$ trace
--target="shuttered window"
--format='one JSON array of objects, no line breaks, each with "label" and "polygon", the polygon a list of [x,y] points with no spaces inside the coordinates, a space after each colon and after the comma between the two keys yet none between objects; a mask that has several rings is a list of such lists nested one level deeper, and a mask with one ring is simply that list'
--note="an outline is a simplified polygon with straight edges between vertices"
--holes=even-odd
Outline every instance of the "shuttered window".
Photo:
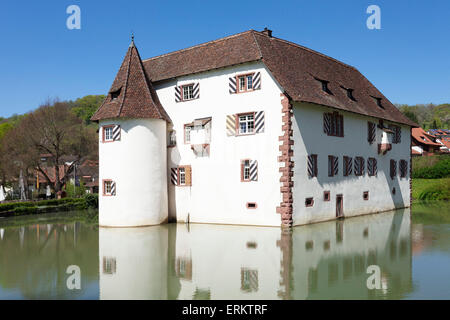
[{"label": "shuttered window", "polygon": [[116,194],[116,184],[114,181],[107,179],[108,180],[103,180],[103,195],[106,196],[115,196]]},{"label": "shuttered window", "polygon": [[247,135],[257,133],[263,133],[265,130],[265,111],[258,111],[256,112],[251,112],[239,114],[231,115],[227,115],[226,120],[226,132],[227,136]]},{"label": "shuttered window", "polygon": [[199,99],[200,95],[200,89],[199,82],[195,83],[194,83],[178,86],[175,87],[175,101],[178,102],[188,101],[192,100]]},{"label": "shuttered window", "polygon": [[308,165],[307,163],[308,177],[312,178],[313,177],[317,177],[318,175],[318,162],[316,153],[311,155],[308,155],[307,159]]},{"label": "shuttered window", "polygon": [[395,179],[394,178],[397,174],[397,164],[396,160],[391,159],[390,162],[390,175],[391,179]]},{"label": "shuttered window", "polygon": [[400,165],[399,163],[400,171],[400,176],[401,178],[405,178],[407,176],[408,162],[405,160],[400,160]]},{"label": "shuttered window", "polygon": [[354,165],[355,167],[355,174],[356,176],[360,176],[364,175],[364,162],[365,162],[363,157],[355,157]]},{"label": "shuttered window", "polygon": [[241,160],[241,182],[244,182],[257,181],[258,177],[258,162],[255,160],[244,159],[246,160]]},{"label": "shuttered window", "polygon": [[375,141],[376,135],[376,124],[372,122],[368,122],[368,140],[369,144],[371,144]]},{"label": "shuttered window", "polygon": [[332,156],[334,155],[329,155],[328,158],[328,176],[331,177],[338,175],[338,157]]},{"label": "shuttered window", "polygon": [[343,162],[344,176],[350,176],[352,173],[353,163],[353,159],[351,157],[345,156],[344,155]]},{"label": "shuttered window", "polygon": [[261,75],[260,71],[255,73],[239,75],[229,78],[229,93],[232,94],[245,92],[257,90],[261,89]]},{"label": "shuttered window", "polygon": [[106,125],[108,126],[103,126],[102,131],[102,141],[104,142],[108,142],[119,141],[121,138],[121,129],[120,125]]},{"label": "shuttered window", "polygon": [[323,116],[323,131],[329,136],[345,137],[344,136],[344,126],[343,115],[341,115],[337,112],[332,112],[334,113],[324,113]]},{"label": "shuttered window", "polygon": [[175,168],[171,168],[171,176],[170,178],[173,185],[180,186],[192,186],[192,170],[190,165],[186,165],[184,166],[180,166]]},{"label": "shuttered window", "polygon": [[367,165],[368,175],[371,176],[376,176],[377,174],[377,160],[374,158],[368,158]]},{"label": "shuttered window", "polygon": [[401,143],[401,127],[397,126],[393,126],[394,135],[393,138],[392,142],[395,144]]}]

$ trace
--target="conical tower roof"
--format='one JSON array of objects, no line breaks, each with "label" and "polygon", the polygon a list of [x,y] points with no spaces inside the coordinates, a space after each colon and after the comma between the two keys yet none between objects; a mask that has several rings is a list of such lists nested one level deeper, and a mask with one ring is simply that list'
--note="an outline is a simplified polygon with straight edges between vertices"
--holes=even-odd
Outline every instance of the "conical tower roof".
[{"label": "conical tower roof", "polygon": [[138,51],[133,40],[125,57],[107,96],[103,103],[91,118],[92,122],[106,119],[125,118],[133,119],[140,118],[145,118],[162,119],[171,122],[168,115],[162,106],[154,89],[145,71]]}]

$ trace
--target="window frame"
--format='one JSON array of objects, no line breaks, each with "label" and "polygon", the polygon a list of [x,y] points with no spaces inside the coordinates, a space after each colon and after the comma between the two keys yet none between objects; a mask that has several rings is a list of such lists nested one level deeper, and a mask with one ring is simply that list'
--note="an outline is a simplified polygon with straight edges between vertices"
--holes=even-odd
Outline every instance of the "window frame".
[{"label": "window frame", "polygon": [[[241,173],[240,178],[241,176],[241,182],[252,182],[250,173],[251,161],[250,159],[243,159],[242,158],[240,167],[241,169]],[[245,162],[248,161],[248,179],[245,179]]]},{"label": "window frame", "polygon": [[[195,100],[194,91],[194,89],[195,83],[187,83],[189,84],[180,85],[181,97],[181,101],[188,101]],[[189,98],[185,99],[184,94],[184,88],[188,88],[186,87],[192,87],[192,98]]]},{"label": "window frame", "polygon": [[[373,157],[369,157],[367,160],[367,172],[369,177],[378,175],[376,173],[376,172],[378,168],[378,163],[377,159]],[[371,172],[369,169],[369,162],[373,162],[373,168],[376,169],[374,172]]]},{"label": "window frame", "polygon": [[[312,197],[308,197],[306,198],[305,199],[305,207],[313,207],[314,205],[314,198]],[[309,202],[311,203],[308,203]]]},{"label": "window frame", "polygon": [[364,176],[365,172],[365,161],[364,157],[360,156],[356,156],[354,159],[354,161],[353,165],[355,166],[357,161],[361,162],[360,163],[360,172],[357,172],[355,168],[353,168],[354,174],[356,176]]},{"label": "window frame", "polygon": [[[335,111],[331,112],[325,112],[325,114],[328,114],[330,121],[330,132],[327,133],[327,136],[342,137],[344,137],[344,118],[342,113],[341,115],[338,111]],[[338,133],[338,129],[339,127],[340,131]]]},{"label": "window frame", "polygon": [[[176,130],[170,130],[169,133],[168,146],[169,148],[174,147],[176,147],[177,142],[176,135]],[[174,135],[174,141],[172,141],[172,135]]]},{"label": "window frame", "polygon": [[[255,122],[256,112],[245,112],[247,113],[242,113],[236,114],[236,123],[235,127],[236,131],[236,136],[244,136],[256,134]],[[251,116],[249,115],[253,116],[253,131],[251,132],[241,133],[240,126],[240,117],[245,116]],[[247,127],[247,132],[248,130],[248,125],[249,121],[247,119],[246,121]]]},{"label": "window frame", "polygon": [[[191,142],[191,138],[190,133],[193,129],[194,126],[189,124],[184,124],[183,128],[184,136],[184,144],[190,144]],[[186,128],[188,127],[190,128],[189,131],[189,141],[186,140]]]},{"label": "window frame", "polygon": [[[251,72],[253,73],[240,74],[235,76],[236,84],[236,93],[241,93],[254,91],[253,80],[253,78],[255,74],[255,72]],[[240,79],[243,78],[244,78],[244,90],[241,90],[240,85]],[[252,86],[249,90],[248,85],[248,78],[251,77],[252,81],[251,79]]]},{"label": "window frame", "polygon": [[[192,166],[190,165],[179,165],[177,168],[177,182],[176,186],[181,187],[191,187],[192,185]],[[181,184],[181,172],[182,168],[184,171],[184,180],[185,178],[184,184]],[[188,179],[190,183],[189,184],[187,183]],[[188,172],[189,170],[189,174],[188,176]],[[189,180],[188,178],[189,176]]]},{"label": "window frame", "polygon": [[[115,142],[113,135],[113,130],[115,126],[116,125],[104,125],[106,126],[102,126],[102,142],[105,143]],[[106,140],[106,129],[111,129],[111,139]]]},{"label": "window frame", "polygon": [[111,184],[110,187],[112,190],[112,186],[113,180],[111,179],[103,179],[102,182],[103,191],[102,194],[104,196],[113,196],[112,192],[111,194],[111,189],[109,193],[106,192],[107,189],[106,184],[109,183]]},{"label": "window frame", "polygon": [[324,195],[323,201],[327,202],[331,201],[331,194],[329,190],[325,191],[324,191],[323,195]]}]

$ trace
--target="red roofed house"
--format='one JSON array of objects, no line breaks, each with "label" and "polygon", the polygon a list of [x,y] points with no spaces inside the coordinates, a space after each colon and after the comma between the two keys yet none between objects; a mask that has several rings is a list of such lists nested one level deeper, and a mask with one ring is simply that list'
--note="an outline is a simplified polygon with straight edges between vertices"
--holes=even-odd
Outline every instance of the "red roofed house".
[{"label": "red roofed house", "polygon": [[107,96],[91,120],[99,122],[100,225],[121,227],[161,224],[169,221],[276,226],[292,226],[401,208],[410,206],[410,184],[411,128],[418,126],[406,117],[355,68],[325,55],[291,42],[274,37],[270,29],[259,32],[251,30],[170,53],[142,60],[133,40]]},{"label": "red roofed house", "polygon": [[418,155],[425,156],[432,155],[439,152],[442,145],[436,141],[436,137],[428,133],[421,128],[412,128],[412,153],[414,156]]}]

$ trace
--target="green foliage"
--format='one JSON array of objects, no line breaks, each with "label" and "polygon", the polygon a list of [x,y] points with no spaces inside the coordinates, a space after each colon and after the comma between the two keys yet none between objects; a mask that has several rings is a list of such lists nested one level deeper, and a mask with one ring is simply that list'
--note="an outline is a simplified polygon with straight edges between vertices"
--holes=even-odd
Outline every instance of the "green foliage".
[{"label": "green foliage", "polygon": [[416,105],[397,105],[400,111],[406,116],[413,121],[419,124],[422,128],[426,129],[450,129],[450,104],[443,104],[439,105],[429,104],[426,105],[420,104]]},{"label": "green foliage", "polygon": [[89,95],[78,99],[70,103],[72,112],[78,117],[83,120],[86,125],[90,123],[90,119],[95,112],[99,107],[105,98],[105,95]]},{"label": "green foliage", "polygon": [[418,197],[419,200],[450,200],[450,179],[440,179],[442,180],[438,180],[433,184],[427,187],[421,192],[420,193]]},{"label": "green foliage", "polygon": [[80,183],[80,186],[74,186],[74,184],[70,181],[66,183],[66,185],[65,190],[68,198],[79,198],[85,195],[86,193],[86,189],[83,182]]},{"label": "green foliage", "polygon": [[435,155],[437,156],[421,157],[417,157],[413,158],[412,169],[412,178],[427,179],[437,179],[450,177],[450,156],[446,155]]},{"label": "green foliage", "polygon": [[84,199],[88,208],[98,208],[98,194],[91,194],[89,193],[84,195]]}]

